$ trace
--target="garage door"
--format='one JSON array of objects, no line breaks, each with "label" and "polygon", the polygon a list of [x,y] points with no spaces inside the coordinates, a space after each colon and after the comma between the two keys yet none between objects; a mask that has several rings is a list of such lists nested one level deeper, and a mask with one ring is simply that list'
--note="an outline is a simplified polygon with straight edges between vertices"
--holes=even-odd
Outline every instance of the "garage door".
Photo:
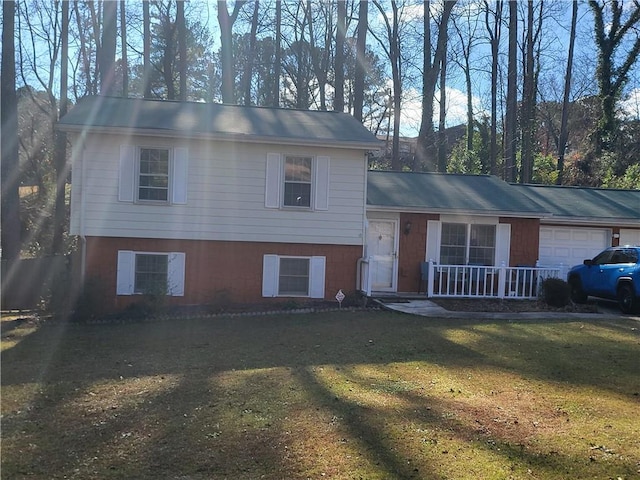
[{"label": "garage door", "polygon": [[640,246],[640,230],[628,229],[620,229],[620,245],[635,245]]},{"label": "garage door", "polygon": [[541,226],[540,231],[539,260],[542,266],[562,266],[563,270],[560,274],[564,277],[569,268],[582,262],[588,258],[592,258],[602,250],[610,245],[611,232],[607,229],[568,227],[547,227]]}]

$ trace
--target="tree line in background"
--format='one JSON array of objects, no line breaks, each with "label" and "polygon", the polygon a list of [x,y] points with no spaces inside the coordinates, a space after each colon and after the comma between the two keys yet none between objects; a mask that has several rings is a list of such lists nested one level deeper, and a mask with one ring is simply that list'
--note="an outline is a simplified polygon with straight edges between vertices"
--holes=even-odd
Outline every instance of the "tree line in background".
[{"label": "tree line in background", "polygon": [[[636,0],[591,0],[587,2],[471,0],[441,1],[220,1],[212,3],[169,0],[149,1],[79,1],[26,0],[2,3],[2,258],[15,258],[18,254],[38,255],[63,252],[71,248],[66,232],[69,168],[66,138],[53,126],[80,97],[95,94],[349,112],[377,135],[387,139],[388,148],[371,158],[371,168],[493,174],[508,181],[640,188],[640,105],[626,112],[621,108],[630,92],[640,98],[637,58],[640,51],[640,3]],[[463,105],[464,115],[452,115],[455,104]],[[417,131],[417,138],[402,136],[403,131]],[[18,187],[34,186],[20,196]],[[408,110],[416,111],[415,119],[409,119]]]}]

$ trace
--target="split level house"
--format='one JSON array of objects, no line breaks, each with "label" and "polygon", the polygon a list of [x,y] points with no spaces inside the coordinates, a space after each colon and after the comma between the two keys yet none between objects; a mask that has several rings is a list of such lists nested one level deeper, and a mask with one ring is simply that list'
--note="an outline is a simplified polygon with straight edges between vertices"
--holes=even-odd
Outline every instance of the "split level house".
[{"label": "split level house", "polygon": [[[338,292],[443,294],[442,284],[434,289],[435,278],[464,279],[468,287],[446,287],[448,293],[471,296],[473,279],[482,287],[482,295],[504,296],[504,289],[495,290],[501,269],[536,268],[570,266],[614,243],[640,243],[640,191],[513,185],[490,176],[368,171],[368,155],[381,147],[381,142],[352,117],[344,113],[106,97],[84,97],[60,122],[57,128],[68,133],[72,146],[71,233],[80,237],[83,279],[99,289],[106,310],[119,310],[135,302],[145,293],[165,293],[171,303],[183,305],[207,304],[222,295],[237,303],[332,300]],[[460,266],[460,271],[443,270],[445,265]]]}]

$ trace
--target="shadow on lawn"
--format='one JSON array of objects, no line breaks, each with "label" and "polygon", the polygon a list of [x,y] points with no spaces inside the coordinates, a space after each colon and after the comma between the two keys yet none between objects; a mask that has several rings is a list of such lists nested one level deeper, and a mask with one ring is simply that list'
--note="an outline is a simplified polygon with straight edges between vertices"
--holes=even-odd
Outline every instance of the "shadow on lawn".
[{"label": "shadow on lawn", "polygon": [[[525,327],[536,320],[515,324],[504,322],[498,332],[485,329],[482,322],[426,319],[382,313],[359,312],[351,313],[182,321],[101,326],[45,325],[2,354],[2,386],[38,383],[38,393],[20,412],[8,412],[3,419],[3,470],[20,474],[73,476],[77,468],[85,475],[105,468],[116,477],[124,471],[129,478],[160,478],[180,471],[201,478],[299,477],[306,468],[288,451],[285,420],[272,411],[258,415],[244,403],[261,395],[280,395],[285,399],[299,385],[321,407],[345,419],[346,428],[360,441],[381,471],[394,478],[422,478],[430,473],[408,464],[364,408],[336,396],[308,370],[313,365],[389,364],[395,362],[427,362],[448,366],[493,366],[533,378],[597,387],[614,371],[619,380],[606,383],[617,394],[633,397],[640,389],[637,376],[638,343],[602,338],[593,330],[558,338],[552,328],[558,321],[541,321],[551,326],[547,334],[532,335]],[[440,423],[449,405],[434,402],[429,412],[419,411],[426,399],[401,392],[409,406],[402,415],[415,417],[416,421],[432,426]],[[225,372],[268,369],[286,367],[295,381],[283,376],[280,382],[261,384],[262,376],[253,374],[245,385],[230,386],[223,383]],[[124,393],[113,392],[111,401],[87,410],[93,389],[110,382],[124,387]],[[451,421],[449,427],[454,435],[469,439],[479,437],[467,423]],[[473,331],[475,342],[464,345],[449,338],[454,329]],[[499,455],[517,455],[535,464],[535,459],[511,444]],[[622,320],[606,326],[628,332],[633,322]],[[158,378],[158,385],[149,382],[148,377]],[[225,450],[224,445],[235,445],[234,451]],[[485,442],[484,447],[493,451],[495,446]]]}]

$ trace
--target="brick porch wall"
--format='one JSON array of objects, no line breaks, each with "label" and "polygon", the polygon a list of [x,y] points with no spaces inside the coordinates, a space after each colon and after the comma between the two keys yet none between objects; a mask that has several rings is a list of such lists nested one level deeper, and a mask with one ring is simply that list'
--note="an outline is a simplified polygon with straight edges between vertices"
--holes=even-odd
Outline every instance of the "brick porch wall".
[{"label": "brick porch wall", "polygon": [[[416,292],[421,288],[420,281],[420,263],[425,261],[426,249],[426,233],[428,220],[440,220],[439,214],[400,214],[398,265],[398,292]],[[524,265],[534,266],[538,258],[539,244],[539,233],[540,223],[539,219],[501,218],[498,222],[511,224],[510,266]],[[406,235],[405,228],[407,222],[411,222],[411,232]]]},{"label": "brick porch wall", "polygon": [[498,222],[511,224],[510,261],[510,266],[535,266],[538,259],[539,249],[540,223],[540,219],[505,218],[501,217]]},{"label": "brick porch wall", "polygon": [[[323,245],[239,242],[88,237],[86,248],[86,280],[99,289],[105,301],[102,311],[116,311],[140,300],[138,295],[116,296],[116,285],[117,251],[124,250],[151,252],[185,252],[185,295],[181,297],[168,297],[168,303],[178,305],[194,305],[211,303],[222,291],[232,303],[258,303],[287,301],[282,298],[262,298],[262,277],[263,255],[270,254],[300,256],[326,256],[325,298],[333,300],[339,288],[346,293],[355,292],[357,260],[362,256],[362,247],[345,245]],[[296,299],[302,302],[307,299]]]}]

